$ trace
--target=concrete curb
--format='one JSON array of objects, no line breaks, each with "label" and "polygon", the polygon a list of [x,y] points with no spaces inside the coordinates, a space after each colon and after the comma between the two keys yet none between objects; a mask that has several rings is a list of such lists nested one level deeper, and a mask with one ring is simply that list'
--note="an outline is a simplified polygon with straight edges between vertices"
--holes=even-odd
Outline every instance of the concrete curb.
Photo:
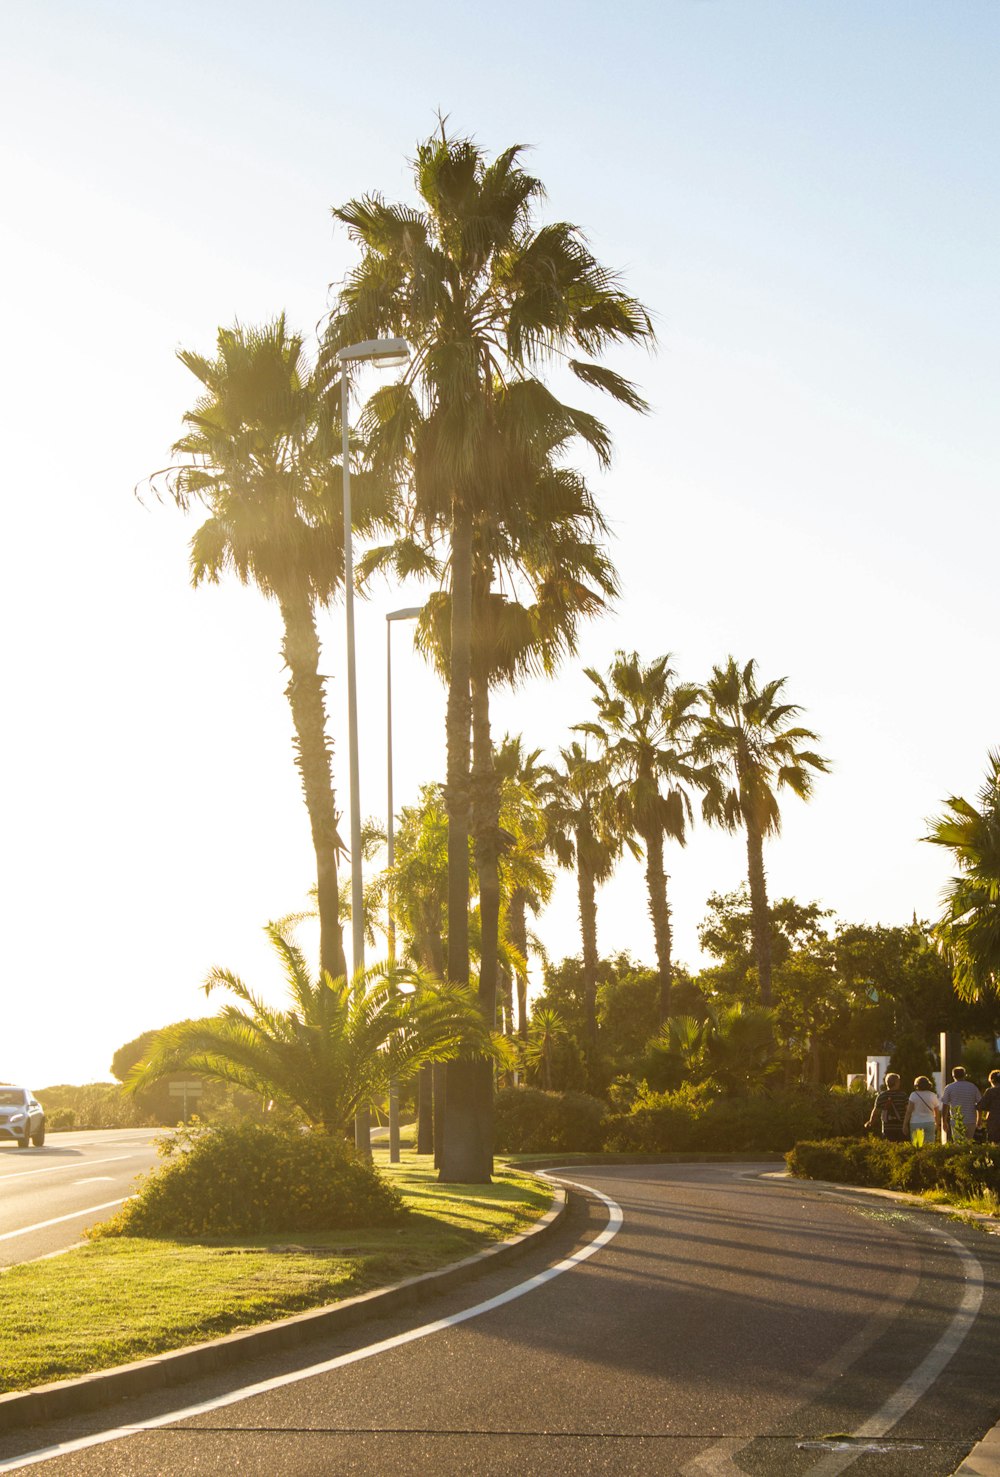
[{"label": "concrete curb", "polygon": [[[874,1187],[853,1186],[842,1183],[800,1178],[786,1173],[767,1172],[757,1177],[791,1189],[809,1186],[901,1202],[909,1207],[957,1216],[974,1221],[995,1232],[1000,1232],[1000,1219],[981,1212],[964,1211],[960,1208],[927,1202],[921,1197],[902,1192]],[[1000,1422],[998,1422],[973,1449],[951,1477],[1000,1477]]]},{"label": "concrete curb", "polygon": [[1000,1477],[1000,1424],[993,1427],[956,1470],[952,1477]]},{"label": "concrete curb", "polygon": [[448,1266],[407,1279],[394,1285],[205,1343],[168,1352],[122,1366],[27,1390],[0,1395],[0,1431],[7,1431],[89,1411],[118,1400],[160,1389],[211,1373],[240,1362],[350,1328],[430,1298],[511,1261],[549,1237],[563,1221],[568,1205],[567,1191],[546,1181],[554,1191],[552,1208],[527,1231]]},{"label": "concrete curb", "polygon": [[768,1180],[787,1188],[814,1186],[827,1191],[835,1191],[891,1200],[904,1203],[913,1208],[942,1214],[980,1224],[986,1228],[1000,1232],[1000,1218],[981,1212],[970,1210],[948,1204],[929,1202],[919,1195],[877,1187],[855,1185],[794,1176],[787,1171],[781,1172],[767,1171],[755,1177]]}]

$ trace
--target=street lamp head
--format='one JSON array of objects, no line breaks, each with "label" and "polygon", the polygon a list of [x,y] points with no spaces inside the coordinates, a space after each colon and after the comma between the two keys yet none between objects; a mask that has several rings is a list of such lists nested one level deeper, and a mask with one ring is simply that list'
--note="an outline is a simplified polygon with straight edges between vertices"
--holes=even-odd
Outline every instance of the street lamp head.
[{"label": "street lamp head", "polygon": [[387,613],[386,618],[387,621],[410,619],[414,619],[420,616],[423,611],[423,606],[403,608]]},{"label": "street lamp head", "polygon": [[341,366],[351,363],[370,362],[381,368],[396,368],[406,364],[410,357],[410,349],[406,340],[398,337],[368,340],[338,350],[336,357]]}]

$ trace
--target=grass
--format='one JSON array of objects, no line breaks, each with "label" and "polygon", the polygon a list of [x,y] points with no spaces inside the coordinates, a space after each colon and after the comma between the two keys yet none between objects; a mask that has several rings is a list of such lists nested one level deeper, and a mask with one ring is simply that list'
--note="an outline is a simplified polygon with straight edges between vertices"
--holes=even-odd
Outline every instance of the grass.
[{"label": "grass", "polygon": [[404,1153],[400,1166],[388,1166],[386,1152],[376,1150],[376,1161],[398,1187],[412,1215],[405,1226],[320,1234],[273,1236],[223,1243],[124,1238],[99,1240],[60,1256],[17,1266],[0,1273],[0,1393],[17,1390],[104,1369],[338,1301],[453,1262],[490,1243],[523,1232],[551,1206],[551,1192],[540,1183],[500,1163],[491,1186],[438,1185],[429,1158]]},{"label": "grass", "polygon": [[995,1194],[986,1188],[979,1193],[966,1195],[938,1190],[930,1190],[923,1192],[923,1198],[933,1204],[952,1206],[962,1210],[975,1212],[981,1215],[996,1217],[1000,1214],[1000,1202]]}]

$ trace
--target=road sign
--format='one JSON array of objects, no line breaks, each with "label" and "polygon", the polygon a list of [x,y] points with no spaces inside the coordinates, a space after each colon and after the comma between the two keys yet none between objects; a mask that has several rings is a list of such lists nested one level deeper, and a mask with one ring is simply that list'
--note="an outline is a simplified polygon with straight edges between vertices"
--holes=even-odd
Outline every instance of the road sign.
[{"label": "road sign", "polygon": [[204,1088],[201,1081],[169,1082],[168,1090],[170,1095],[177,1096],[200,1096]]}]

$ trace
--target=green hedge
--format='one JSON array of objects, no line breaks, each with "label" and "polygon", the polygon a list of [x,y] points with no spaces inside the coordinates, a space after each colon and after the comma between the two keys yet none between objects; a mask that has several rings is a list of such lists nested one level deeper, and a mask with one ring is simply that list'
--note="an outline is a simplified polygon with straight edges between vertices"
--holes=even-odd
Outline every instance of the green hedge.
[{"label": "green hedge", "polygon": [[496,1151],[502,1153],[594,1152],[603,1148],[603,1125],[608,1109],[601,1100],[579,1092],[556,1093],[525,1087],[501,1089],[495,1096],[494,1138]]},{"label": "green hedge", "polygon": [[910,1143],[871,1139],[800,1142],[785,1156],[790,1173],[799,1177],[916,1192],[938,1190],[965,1197],[1000,1193],[1000,1146],[987,1144],[953,1144],[918,1147]]},{"label": "green hedge", "polygon": [[803,1138],[859,1134],[870,1109],[867,1096],[838,1089],[798,1086],[744,1098],[727,1097],[703,1085],[657,1094],[643,1093],[629,1112],[611,1116],[605,1121],[604,1148],[619,1152],[785,1152]]},{"label": "green hedge", "polygon": [[330,1230],[389,1224],[407,1215],[398,1194],[369,1163],[357,1157],[345,1144],[324,1134],[251,1125],[180,1131],[163,1142],[164,1163],[141,1181],[138,1193],[111,1220],[94,1229],[96,1235],[199,1238],[220,1238]]}]

